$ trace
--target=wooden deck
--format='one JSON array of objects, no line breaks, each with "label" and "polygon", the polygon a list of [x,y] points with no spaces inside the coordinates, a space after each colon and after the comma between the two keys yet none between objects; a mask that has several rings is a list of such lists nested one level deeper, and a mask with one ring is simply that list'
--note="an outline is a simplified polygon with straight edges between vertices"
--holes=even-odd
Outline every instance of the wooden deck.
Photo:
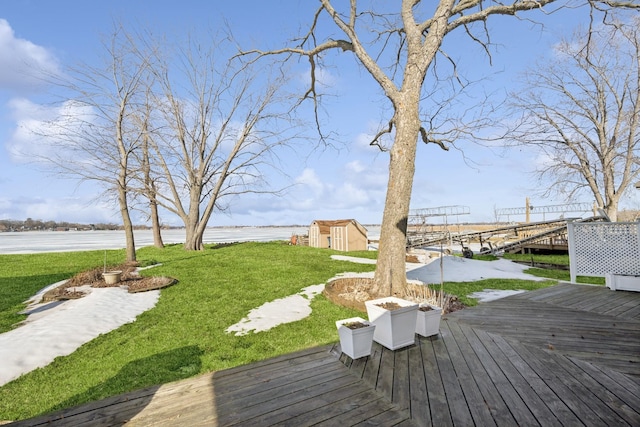
[{"label": "wooden deck", "polygon": [[535,425],[640,426],[640,293],[612,291],[602,287],[561,284],[550,288],[516,295],[444,316],[439,337],[417,339],[415,345],[392,352],[375,343],[372,356],[354,361],[340,353],[338,345],[316,348],[253,364],[113,397],[11,425],[16,426],[108,426],[125,424],[133,426],[228,426],[232,425],[349,426],[353,425],[410,426],[524,426]]}]

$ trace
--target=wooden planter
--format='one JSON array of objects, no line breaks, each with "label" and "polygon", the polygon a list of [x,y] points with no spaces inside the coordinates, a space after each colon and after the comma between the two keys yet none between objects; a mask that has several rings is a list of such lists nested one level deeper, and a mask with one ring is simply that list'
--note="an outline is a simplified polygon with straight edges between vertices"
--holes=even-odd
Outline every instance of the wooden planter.
[{"label": "wooden planter", "polygon": [[[365,304],[367,310],[369,321],[376,326],[373,339],[375,341],[389,349],[394,350],[411,345],[415,344],[415,333],[418,304],[413,302],[394,297],[387,297],[374,300],[366,301]],[[390,310],[379,306],[386,303],[396,303],[400,307]]]},{"label": "wooden planter", "polygon": [[[338,330],[342,352],[346,354],[353,359],[356,359],[370,355],[371,351],[375,326],[366,320],[358,317],[357,317],[337,321],[336,326]],[[365,324],[366,326],[355,329],[350,328],[344,325],[355,322],[359,322]]]},{"label": "wooden planter", "polygon": [[625,275],[611,274],[605,274],[605,282],[607,287],[613,290],[617,290],[632,291],[640,292],[640,276]]},{"label": "wooden planter", "polygon": [[[439,334],[439,327],[442,313],[442,309],[438,307],[427,304],[420,304],[420,305],[417,311],[416,325],[415,332],[423,337],[427,337]],[[431,310],[425,311],[420,308],[426,306],[431,307]]]}]

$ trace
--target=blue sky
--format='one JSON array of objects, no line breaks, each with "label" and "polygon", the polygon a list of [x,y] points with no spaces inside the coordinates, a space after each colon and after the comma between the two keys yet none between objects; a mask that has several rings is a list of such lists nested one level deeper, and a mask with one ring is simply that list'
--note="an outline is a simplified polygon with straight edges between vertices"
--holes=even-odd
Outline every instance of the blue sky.
[{"label": "blue sky", "polygon": [[[179,2],[164,0],[115,0],[96,2],[81,0],[3,1],[0,11],[0,208],[0,219],[34,219],[85,222],[120,222],[116,205],[95,199],[100,191],[92,184],[60,179],[12,157],[7,149],[18,141],[18,122],[28,120],[34,105],[47,103],[47,88],[38,84],[24,64],[34,64],[53,70],[80,63],[96,61],[102,54],[100,41],[107,37],[115,21],[121,21],[127,28],[146,27],[160,33],[177,35],[222,27],[226,21],[244,47],[277,48],[306,30],[317,3],[311,1],[263,0],[224,2],[185,0]],[[348,54],[327,56],[326,80],[331,86],[328,90],[334,95],[326,105],[327,130],[337,133],[341,149],[315,150],[306,161],[304,155],[285,159],[293,186],[285,197],[260,197],[248,195],[234,202],[229,212],[214,215],[209,225],[268,225],[307,224],[316,219],[356,218],[363,223],[372,224],[381,222],[386,186],[388,156],[367,145],[371,136],[385,118],[384,101],[377,87]],[[457,205],[468,206],[471,214],[447,220],[451,222],[494,221],[494,209],[523,207],[527,196],[537,206],[560,204],[564,200],[544,200],[536,197],[536,183],[530,174],[536,159],[534,154],[521,151],[508,151],[465,143],[460,146],[464,153],[455,149],[445,152],[433,145],[419,145],[412,209]],[[574,11],[568,11],[548,19],[544,29],[527,21],[499,17],[489,23],[494,43],[492,67],[483,51],[458,34],[447,40],[446,49],[460,63],[463,74],[472,79],[487,78],[474,86],[478,92],[504,93],[515,88],[517,74],[542,56],[551,54],[553,44],[560,35],[569,33],[586,15]],[[179,220],[163,214],[163,222],[179,226]],[[282,179],[274,176],[274,185]],[[591,203],[591,198],[577,200]],[[637,201],[629,200],[633,208]]]}]

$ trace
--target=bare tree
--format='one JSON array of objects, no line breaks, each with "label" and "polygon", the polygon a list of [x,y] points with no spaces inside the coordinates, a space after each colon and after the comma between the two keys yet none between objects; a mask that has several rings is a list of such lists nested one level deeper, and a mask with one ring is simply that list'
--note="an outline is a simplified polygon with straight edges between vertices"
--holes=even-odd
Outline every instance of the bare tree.
[{"label": "bare tree", "polygon": [[595,198],[597,205],[605,211],[611,220],[616,221],[619,201],[623,194],[636,180],[640,171],[640,18],[636,17],[626,24],[617,22],[595,28],[577,30],[573,37],[558,44],[553,59],[537,65],[526,74],[526,88],[512,95],[512,106],[524,114],[507,136],[517,143],[537,147],[545,160],[538,165],[538,177],[544,182],[545,194],[552,192],[559,193],[571,199],[585,190]]},{"label": "bare tree", "polygon": [[[140,165],[140,174],[144,191],[142,193],[148,201],[149,207],[149,218],[152,224],[152,231],[155,248],[164,248],[162,237],[157,197],[158,191],[155,179],[152,175],[151,160],[151,144],[150,139],[153,133],[149,128],[149,121],[152,113],[151,98],[147,95],[147,101],[144,112],[140,123],[142,135],[141,147],[137,153],[140,157],[139,161]],[[149,95],[149,87],[146,94]]]},{"label": "bare tree", "polygon": [[132,168],[132,153],[139,148],[141,134],[136,118],[136,113],[139,108],[141,88],[145,88],[148,62],[140,60],[141,56],[132,49],[131,41],[122,28],[117,27],[104,47],[106,53],[102,58],[105,64],[98,66],[86,64],[67,70],[65,76],[54,78],[54,84],[63,91],[64,102],[57,110],[57,116],[31,130],[42,138],[41,144],[34,148],[30,156],[60,174],[82,181],[96,181],[104,187],[106,196],[116,198],[123,224],[126,238],[126,261],[136,261],[135,241],[130,211]]},{"label": "bare tree", "polygon": [[[384,2],[368,3],[359,10],[362,1],[352,0],[335,5],[331,0],[319,0],[320,4],[314,15],[309,31],[291,47],[270,51],[251,50],[243,55],[290,55],[307,57],[311,68],[311,86],[304,96],[317,102],[316,78],[317,66],[321,65],[322,55],[331,50],[338,50],[352,54],[379,86],[391,105],[392,113],[385,130],[377,135],[376,139],[386,134],[393,135],[393,143],[389,149],[390,160],[387,192],[381,229],[379,253],[374,285],[369,293],[381,295],[402,294],[406,285],[405,262],[406,231],[415,166],[417,142],[434,143],[446,148],[446,142],[428,125],[433,112],[421,110],[423,87],[427,73],[438,55],[446,61],[451,59],[442,48],[446,36],[456,30],[465,32],[480,48],[488,51],[490,39],[486,21],[494,16],[513,16],[517,18],[526,11],[541,10],[547,14],[554,11],[542,9],[556,2],[552,0],[498,2],[478,0],[442,0],[435,2],[416,0],[404,0],[398,5],[391,6]],[[606,11],[613,7],[638,8],[640,4],[634,1],[624,2],[586,0],[582,4]],[[327,28],[324,19],[345,38],[337,38],[333,32],[326,35],[321,32]],[[568,5],[578,7],[581,3],[556,1],[560,7]]]},{"label": "bare tree", "polygon": [[265,168],[277,169],[279,149],[286,147],[296,138],[296,120],[289,115],[286,99],[280,96],[284,85],[284,76],[270,80],[268,69],[263,66],[259,70],[254,66],[224,57],[225,40],[214,40],[203,46],[192,42],[178,49],[177,59],[158,55],[154,71],[159,88],[156,92],[154,121],[156,131],[148,140],[154,188],[146,187],[146,194],[153,192],[155,201],[161,206],[181,218],[186,228],[185,250],[203,250],[203,235],[214,210],[225,210],[231,197],[249,193],[278,193],[278,189],[270,189],[264,179]]}]

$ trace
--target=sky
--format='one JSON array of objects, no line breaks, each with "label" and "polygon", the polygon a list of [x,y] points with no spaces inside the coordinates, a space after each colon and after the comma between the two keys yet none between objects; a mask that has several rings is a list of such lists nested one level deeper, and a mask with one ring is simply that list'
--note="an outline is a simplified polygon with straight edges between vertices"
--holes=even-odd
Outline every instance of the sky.
[{"label": "sky", "polygon": [[[100,196],[102,190],[95,183],[61,178],[13,155],[11,151],[21,144],[38,144],[36,140],[28,141],[23,128],[51,105],[50,90],[34,74],[34,70],[41,69],[57,72],[82,63],[94,63],[105,56],[102,44],[118,21],[128,29],[147,28],[172,37],[230,27],[243,48],[271,49],[286,46],[288,41],[304,33],[312,18],[317,3],[290,0],[215,2],[204,0],[111,0],[107,2],[88,2],[84,0],[3,0],[0,4],[0,219],[33,219],[90,223],[121,223],[116,203]],[[327,67],[322,70],[323,81],[330,96],[323,108],[325,130],[335,135],[335,148],[318,149],[317,142],[310,141],[295,155],[285,154],[281,162],[287,170],[287,183],[279,173],[266,178],[274,186],[291,185],[284,196],[247,194],[231,202],[228,211],[213,214],[209,226],[310,224],[315,219],[354,218],[364,224],[379,224],[382,220],[387,180],[388,155],[367,144],[388,117],[388,106],[376,85],[348,54],[332,54],[325,57]],[[469,214],[434,218],[434,222],[491,222],[496,220],[496,209],[523,208],[527,197],[537,206],[558,205],[566,201],[541,198],[539,185],[531,174],[537,160],[535,153],[463,142],[447,152],[434,145],[419,144],[411,209],[461,206]],[[534,18],[545,21],[544,28],[526,20],[499,18],[489,22],[493,42],[491,66],[486,54],[461,33],[446,39],[446,50],[460,65],[461,74],[475,82],[471,96],[460,99],[457,109],[484,93],[503,95],[517,88],[517,75],[541,58],[552,54],[553,44],[585,20],[586,15],[575,11],[566,11],[555,15]],[[306,75],[299,61],[292,69],[301,74],[292,76],[293,87],[303,92]],[[181,225],[179,219],[163,211],[161,221],[166,224]],[[639,204],[633,194],[624,203],[634,208]],[[134,223],[145,223],[142,216],[134,214]],[[586,197],[575,201],[593,203]],[[525,219],[511,216],[510,220]]]}]

